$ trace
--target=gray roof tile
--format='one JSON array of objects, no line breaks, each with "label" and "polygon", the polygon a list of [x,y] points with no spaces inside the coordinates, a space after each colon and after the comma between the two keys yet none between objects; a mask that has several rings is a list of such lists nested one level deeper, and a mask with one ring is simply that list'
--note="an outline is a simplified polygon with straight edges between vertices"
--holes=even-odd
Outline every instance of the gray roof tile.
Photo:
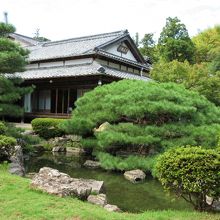
[{"label": "gray roof tile", "polygon": [[[146,81],[151,80],[147,77],[138,75],[119,70],[113,69],[108,67],[104,67],[101,65],[95,61],[93,63],[89,63],[81,65],[67,66],[48,68],[44,68],[28,70],[24,72],[20,73],[20,72],[15,74],[14,76],[19,77],[20,77],[25,80],[42,79],[50,78],[69,77],[83,76],[96,75],[106,75],[115,77],[123,79],[131,79],[142,80]],[[101,70],[103,71],[100,71],[100,67],[103,67]]]},{"label": "gray roof tile", "polygon": [[33,61],[58,58],[73,56],[79,55],[88,54],[93,52],[95,48],[101,45],[114,40],[123,36],[127,35],[127,32],[123,31],[118,31],[116,32],[108,33],[96,35],[70,39],[58,41],[49,42],[41,43],[35,46],[28,47],[28,48],[31,52],[29,56],[29,61]]}]

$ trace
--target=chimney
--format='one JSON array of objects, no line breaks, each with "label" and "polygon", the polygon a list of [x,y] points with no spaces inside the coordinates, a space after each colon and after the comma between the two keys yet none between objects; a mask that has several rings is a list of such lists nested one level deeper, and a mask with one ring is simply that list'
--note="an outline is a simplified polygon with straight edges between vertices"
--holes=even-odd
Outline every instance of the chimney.
[{"label": "chimney", "polygon": [[5,12],[4,13],[5,24],[8,24],[8,14],[9,13]]}]

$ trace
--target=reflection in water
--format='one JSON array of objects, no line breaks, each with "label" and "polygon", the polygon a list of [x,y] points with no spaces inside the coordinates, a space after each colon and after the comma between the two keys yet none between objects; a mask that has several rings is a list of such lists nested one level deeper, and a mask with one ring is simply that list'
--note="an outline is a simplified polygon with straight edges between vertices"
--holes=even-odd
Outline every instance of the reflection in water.
[{"label": "reflection in water", "polygon": [[82,165],[86,159],[82,157],[70,155],[62,154],[54,154],[47,152],[40,156],[30,158],[25,164],[27,172],[38,172],[40,168],[46,166],[57,169],[68,174],[72,177],[81,178],[89,178],[99,180],[103,180],[105,184],[106,192],[109,204],[114,204],[120,207],[124,211],[135,212],[139,212],[147,210],[162,210],[166,209],[185,210],[190,210],[190,206],[182,199],[175,199],[174,196],[170,196],[165,193],[160,183],[156,180],[152,179],[152,177],[147,177],[145,182],[136,184],[131,183],[124,178],[122,173],[109,172],[102,170],[94,170],[83,167]]}]

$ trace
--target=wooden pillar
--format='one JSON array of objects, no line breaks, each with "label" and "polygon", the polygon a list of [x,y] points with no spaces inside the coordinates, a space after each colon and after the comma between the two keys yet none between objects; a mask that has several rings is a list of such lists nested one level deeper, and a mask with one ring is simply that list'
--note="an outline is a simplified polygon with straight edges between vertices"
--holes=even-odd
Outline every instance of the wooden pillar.
[{"label": "wooden pillar", "polygon": [[58,102],[58,87],[56,90],[56,101],[55,108],[55,112],[57,115]]},{"label": "wooden pillar", "polygon": [[70,94],[70,89],[68,87],[68,93],[67,106],[67,113],[69,116],[69,108]]},{"label": "wooden pillar", "polygon": [[65,94],[65,90],[62,90],[62,115],[64,112],[64,100],[65,96],[64,98]]}]

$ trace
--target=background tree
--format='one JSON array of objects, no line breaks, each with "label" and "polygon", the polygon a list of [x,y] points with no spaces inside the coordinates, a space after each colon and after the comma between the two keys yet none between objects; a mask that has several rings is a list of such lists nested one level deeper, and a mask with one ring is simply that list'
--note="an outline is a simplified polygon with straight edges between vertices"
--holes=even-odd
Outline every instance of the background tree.
[{"label": "background tree", "polygon": [[166,61],[178,60],[178,61],[182,62],[186,60],[190,62],[191,64],[194,60],[194,55],[195,49],[194,45],[189,36],[185,25],[182,22],[181,24],[180,20],[176,17],[173,18],[169,17],[166,20],[166,24],[161,33],[158,42],[158,47],[160,54],[161,57]]},{"label": "background tree", "polygon": [[14,32],[15,28],[10,24],[0,23],[0,81],[0,116],[21,116],[24,110],[19,106],[14,103],[18,102],[21,99],[23,95],[32,91],[32,88],[25,88],[21,87],[22,80],[17,78],[13,77],[13,73],[20,72],[25,70],[26,61],[25,61],[28,54],[28,51],[20,47],[21,46],[7,38],[9,34]]},{"label": "background tree", "polygon": [[151,64],[152,63],[153,63],[157,61],[158,59],[157,54],[156,43],[154,39],[153,38],[153,33],[149,33],[145,34],[143,38],[140,43],[141,43],[141,45],[139,49],[142,55],[148,57],[148,58]]},{"label": "background tree", "polygon": [[192,40],[194,43],[196,47],[196,52],[195,56],[196,60],[197,63],[204,62],[209,62],[216,58],[215,57],[219,56],[220,52],[220,25],[217,25],[216,27],[210,28],[199,33],[199,34],[192,38]]},{"label": "background tree", "polygon": [[207,150],[200,147],[179,147],[181,148],[172,149],[159,156],[155,168],[157,177],[158,177],[164,187],[168,190],[176,193],[176,195],[180,196],[193,205],[195,209],[201,211],[213,209],[211,205],[207,204],[206,200],[206,196],[210,196],[216,200],[220,195],[220,177],[219,173],[220,167],[220,155],[217,151],[213,150]]},{"label": "background tree", "polygon": [[38,27],[36,30],[36,33],[35,33],[33,38],[38,41],[41,42],[51,41],[47,38],[42,36],[40,36],[40,30]]},{"label": "background tree", "polygon": [[220,28],[216,27],[206,30],[200,33],[193,38],[196,46],[196,57],[197,63],[192,65],[188,62],[179,62],[175,60],[168,62],[161,60],[154,64],[153,68],[150,73],[151,77],[156,80],[160,82],[169,82],[182,83],[186,88],[198,91],[202,95],[206,96],[209,100],[213,102],[217,105],[220,105],[220,48]]}]

